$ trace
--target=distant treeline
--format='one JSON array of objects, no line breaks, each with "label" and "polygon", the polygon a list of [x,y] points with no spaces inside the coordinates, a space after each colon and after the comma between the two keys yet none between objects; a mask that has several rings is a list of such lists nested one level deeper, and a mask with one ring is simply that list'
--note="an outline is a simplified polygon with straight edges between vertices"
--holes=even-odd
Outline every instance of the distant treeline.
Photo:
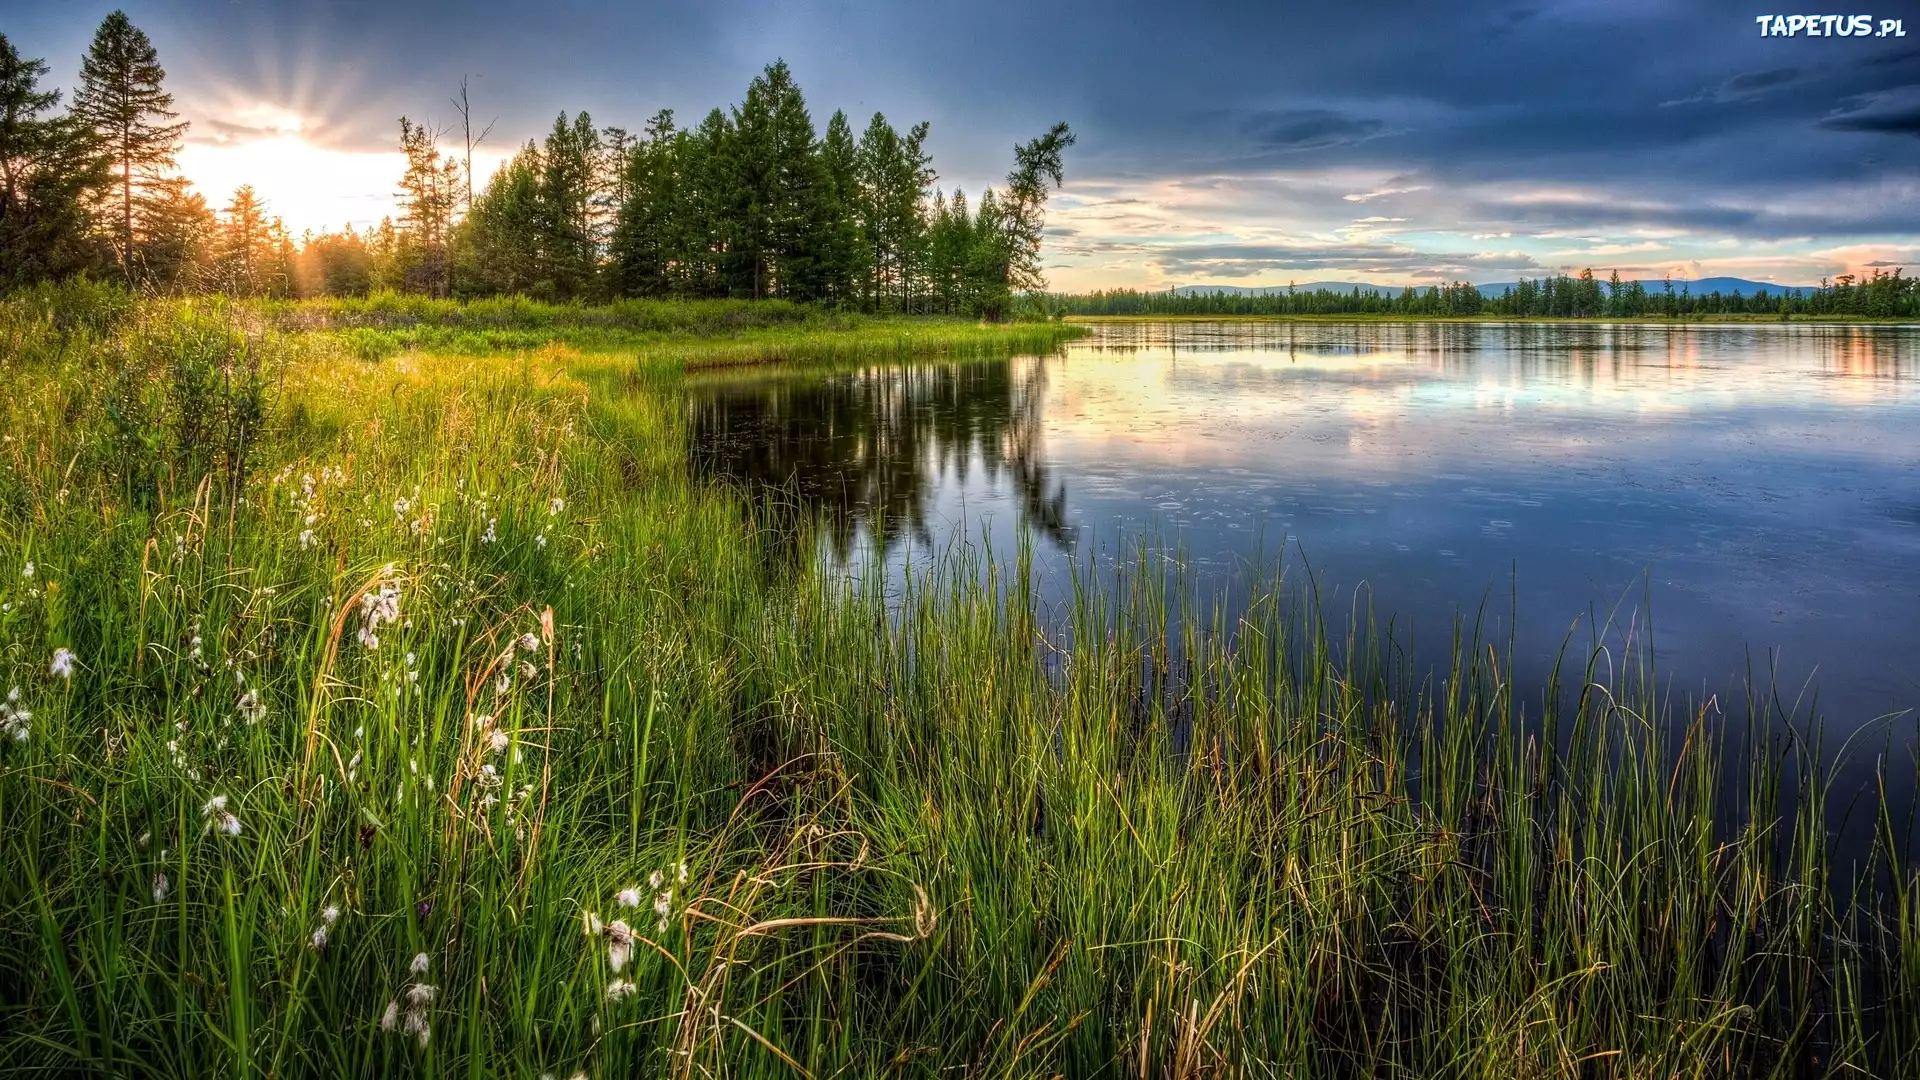
[{"label": "distant treeline", "polygon": [[1321,315],[1366,314],[1425,316],[1674,317],[1737,314],[1884,317],[1920,317],[1920,278],[1905,278],[1900,268],[1887,273],[1876,270],[1863,279],[1844,274],[1815,288],[1760,290],[1748,295],[1720,292],[1692,293],[1685,282],[1649,289],[1638,281],[1621,281],[1617,272],[1603,283],[1591,272],[1520,281],[1495,297],[1466,282],[1389,292],[1362,289],[1293,291],[1259,294],[1215,292],[1151,292],[1121,289],[1076,295],[1056,294],[1048,298],[1048,308],[1061,313],[1087,315]]},{"label": "distant treeline", "polygon": [[152,42],[119,11],[102,23],[87,53],[71,108],[58,112],[60,91],[41,89],[46,63],[24,57],[0,34],[0,289],[77,275],[116,276],[138,288],[170,292],[217,290],[239,295],[348,296],[384,289],[448,298],[516,294],[557,301],[629,297],[776,298],[863,310],[1002,316],[1017,296],[1045,288],[1039,258],[1047,195],[1063,179],[1062,153],[1075,139],[1064,122],[1018,148],[1004,187],[969,199],[935,189],[926,122],[900,133],[878,112],[859,135],[838,111],[818,135],[800,89],[784,63],[771,64],[731,110],[714,109],[692,128],[677,127],[671,109],[658,112],[639,136],[562,112],[544,141],[529,141],[477,191],[471,165],[476,136],[464,87],[458,100],[459,147],[443,151],[440,132],[402,117],[398,125],[407,167],[399,182],[401,214],[373,228],[292,237],[247,185],[216,213],[175,168],[184,134]]}]

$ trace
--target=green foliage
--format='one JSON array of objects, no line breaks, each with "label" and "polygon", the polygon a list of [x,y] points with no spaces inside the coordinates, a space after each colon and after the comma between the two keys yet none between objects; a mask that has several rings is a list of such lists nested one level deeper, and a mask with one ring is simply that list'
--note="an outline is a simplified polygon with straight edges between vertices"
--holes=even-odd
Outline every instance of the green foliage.
[{"label": "green foliage", "polygon": [[44,116],[59,103],[59,91],[39,88],[48,66],[41,60],[23,58],[4,35],[0,33],[0,292],[30,282],[63,278],[105,265],[105,252],[91,235],[92,221],[88,207],[89,195],[108,184],[105,159],[93,150],[93,133],[70,116]]}]

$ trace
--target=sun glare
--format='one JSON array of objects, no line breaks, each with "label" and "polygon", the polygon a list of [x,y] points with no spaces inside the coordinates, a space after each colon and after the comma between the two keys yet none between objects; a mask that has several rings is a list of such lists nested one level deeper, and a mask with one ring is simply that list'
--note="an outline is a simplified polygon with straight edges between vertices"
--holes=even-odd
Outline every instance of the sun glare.
[{"label": "sun glare", "polygon": [[[360,229],[377,224],[383,216],[398,214],[394,191],[405,164],[400,152],[352,150],[323,145],[312,137],[316,125],[294,111],[266,103],[231,109],[226,115],[195,125],[195,135],[179,153],[180,168],[215,210],[225,207],[238,186],[251,183],[270,216],[279,217],[295,238],[305,231],[337,230],[345,224]],[[497,156],[475,152],[476,185],[483,184],[498,161]]]}]

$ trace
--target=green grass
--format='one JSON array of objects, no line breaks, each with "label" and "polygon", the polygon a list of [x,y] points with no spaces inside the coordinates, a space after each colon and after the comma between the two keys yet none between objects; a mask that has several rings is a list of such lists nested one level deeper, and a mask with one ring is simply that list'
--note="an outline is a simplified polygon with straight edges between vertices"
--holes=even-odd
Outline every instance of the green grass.
[{"label": "green grass", "polygon": [[[1333,635],[1307,597],[1272,581],[1235,625],[1195,626],[1151,551],[1124,577],[1081,583],[1070,649],[1042,640],[1019,551],[985,567],[951,556],[888,607],[874,584],[766,574],[764,528],[741,497],[688,479],[680,373],[702,363],[1041,347],[1071,330],[884,321],[713,328],[614,327],[619,343],[499,317],[532,347],[364,349],[366,338],[464,318],[428,305],[408,323],[342,326],[314,313],[49,292],[0,305],[0,687],[19,686],[30,733],[0,745],[0,1068],[10,1075],[927,1076],[1907,1076],[1920,1069],[1920,890],[1889,819],[1865,867],[1837,867],[1826,846],[1819,740],[1807,724],[1742,745],[1743,723],[1668,716],[1644,667],[1610,680],[1576,658],[1548,702],[1517,701],[1506,651],[1462,636],[1449,671],[1414,672],[1379,634]],[[618,974],[604,925],[620,917],[636,937]],[[395,590],[398,618],[368,626],[382,589]],[[58,648],[78,655],[70,679],[49,670]]]}]

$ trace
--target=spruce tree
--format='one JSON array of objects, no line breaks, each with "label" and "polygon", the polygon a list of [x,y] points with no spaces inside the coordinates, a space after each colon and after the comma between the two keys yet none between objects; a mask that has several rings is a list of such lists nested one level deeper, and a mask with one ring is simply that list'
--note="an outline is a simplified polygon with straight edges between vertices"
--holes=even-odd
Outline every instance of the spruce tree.
[{"label": "spruce tree", "polygon": [[185,177],[175,175],[150,179],[138,205],[137,236],[140,245],[137,272],[143,286],[168,291],[195,291],[209,286],[206,271],[218,221],[202,196],[192,191]]},{"label": "spruce tree", "polygon": [[242,185],[236,190],[224,211],[213,253],[213,281],[224,291],[236,296],[253,296],[265,291],[272,254],[272,240],[263,204],[250,185]]},{"label": "spruce tree", "polygon": [[822,299],[837,306],[856,306],[860,300],[860,283],[866,278],[867,250],[860,225],[864,217],[864,194],[860,182],[859,148],[844,112],[836,111],[830,120],[820,150],[825,185],[821,197],[825,207],[825,227],[819,239]]},{"label": "spruce tree", "polygon": [[564,111],[556,120],[541,152],[538,208],[541,273],[536,292],[553,299],[583,298],[592,289],[598,261],[594,229],[595,183],[601,174],[598,164],[601,149],[599,135],[586,112],[580,112],[570,123]]},{"label": "spruce tree", "polygon": [[530,141],[498,170],[475,199],[471,210],[457,230],[457,291],[464,295],[532,293],[541,273],[540,230],[541,150]]},{"label": "spruce tree", "polygon": [[680,254],[675,239],[676,224],[682,215],[680,174],[682,138],[676,133],[672,109],[662,109],[649,120],[644,138],[635,142],[627,152],[622,184],[626,196],[621,203],[611,247],[609,272],[614,293],[627,296],[662,297],[675,290],[673,271]]},{"label": "spruce tree", "polygon": [[58,105],[59,91],[38,88],[48,66],[40,59],[24,59],[4,35],[0,35],[0,289],[79,272],[97,264],[100,246],[92,238],[87,196],[107,183],[103,162],[92,146],[91,132],[68,116],[43,116]]},{"label": "spruce tree", "polygon": [[[189,209],[180,200],[185,196],[170,180],[187,123],[174,123],[173,96],[162,88],[165,75],[150,39],[119,10],[103,19],[83,61],[73,112],[92,129],[115,174],[108,197],[113,204],[111,234],[123,275],[131,281],[140,273],[160,273],[160,263],[174,263],[182,212]],[[154,253],[155,266],[144,269],[149,244],[169,246],[166,254]]]}]

